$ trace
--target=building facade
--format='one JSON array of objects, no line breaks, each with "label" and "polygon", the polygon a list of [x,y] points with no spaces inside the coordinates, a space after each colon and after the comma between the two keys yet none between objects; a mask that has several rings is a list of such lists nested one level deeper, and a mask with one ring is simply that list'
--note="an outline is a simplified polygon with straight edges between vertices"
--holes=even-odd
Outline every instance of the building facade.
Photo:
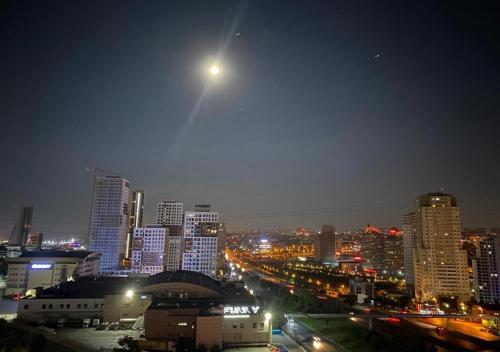
[{"label": "building facade", "polygon": [[408,294],[413,297],[415,296],[415,290],[414,255],[417,242],[416,237],[415,212],[402,215],[403,242],[404,258],[404,270],[406,285],[406,289]]},{"label": "building facade", "polygon": [[[165,271],[179,270],[181,266],[181,258],[182,236],[175,236],[177,235],[171,236],[168,232],[166,242],[166,247],[165,251],[164,260]],[[167,227],[167,231],[169,230]]]},{"label": "building facade", "polygon": [[421,301],[433,301],[438,300],[440,296],[456,296],[462,301],[470,301],[470,287],[468,277],[468,271],[466,251],[461,248],[461,234],[459,208],[454,196],[440,192],[422,195],[417,198],[417,208],[415,214],[416,234],[415,267],[415,285],[416,297]]},{"label": "building facade", "polygon": [[479,302],[494,304],[500,303],[500,237],[495,236],[495,237],[481,240],[476,250],[476,257],[473,261],[472,265],[473,269],[475,299]]},{"label": "building facade", "polygon": [[175,270],[179,270],[181,267],[183,240],[183,228],[184,208],[183,203],[172,200],[166,200],[158,203],[157,206],[157,211],[156,224],[167,227],[167,238],[165,243],[166,245],[164,252],[164,266],[166,271]]},{"label": "building facade", "polygon": [[315,256],[315,260],[321,262],[325,264],[332,264],[336,262],[336,243],[335,226],[331,225],[323,225],[322,230],[317,236],[316,241]]},{"label": "building facade", "polygon": [[129,226],[127,234],[126,258],[130,258],[132,249],[132,241],[134,234],[134,229],[137,228],[143,227],[143,222],[144,200],[144,191],[138,190],[140,191],[134,191],[132,195],[130,210],[129,218],[128,222]]},{"label": "building facade", "polygon": [[129,189],[130,185],[128,180],[122,177],[116,176],[96,176],[94,180],[94,185],[90,223],[90,250],[101,253],[100,270],[106,271],[119,269],[121,260],[125,257],[128,226],[129,200]]},{"label": "building facade", "polygon": [[69,280],[73,280],[79,277],[98,275],[99,266],[99,254],[94,252],[80,251],[30,251],[24,253],[18,257],[7,258],[8,269],[7,278],[7,286],[5,294],[10,295],[23,295],[38,287],[47,288]]},{"label": "building facade", "polygon": [[30,235],[32,224],[33,210],[33,206],[23,206],[20,210],[17,222],[16,223],[9,238],[8,244],[11,246],[20,246],[24,247],[27,243],[28,237]]},{"label": "building facade", "polygon": [[132,245],[131,266],[131,271],[137,273],[147,273],[152,275],[162,272],[164,269],[164,251],[167,234],[167,229],[160,225],[150,225],[147,227],[134,228],[134,232]]},{"label": "building facade", "polygon": [[184,234],[184,242],[182,258],[182,269],[198,272],[212,277],[216,277],[217,261],[219,213],[210,211],[210,206],[203,205],[195,207],[196,211],[188,211],[185,213]]}]

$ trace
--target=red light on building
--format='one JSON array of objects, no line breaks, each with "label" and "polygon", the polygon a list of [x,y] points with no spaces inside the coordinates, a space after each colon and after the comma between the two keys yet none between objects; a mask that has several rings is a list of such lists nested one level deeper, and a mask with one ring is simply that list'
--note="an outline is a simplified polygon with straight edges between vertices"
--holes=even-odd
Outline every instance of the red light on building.
[{"label": "red light on building", "polygon": [[399,229],[395,227],[391,227],[389,231],[389,234],[392,235],[402,235],[402,230],[399,230]]},{"label": "red light on building", "polygon": [[373,226],[370,226],[370,224],[368,224],[365,229],[365,233],[371,233],[380,234],[381,232],[381,230],[380,229]]}]

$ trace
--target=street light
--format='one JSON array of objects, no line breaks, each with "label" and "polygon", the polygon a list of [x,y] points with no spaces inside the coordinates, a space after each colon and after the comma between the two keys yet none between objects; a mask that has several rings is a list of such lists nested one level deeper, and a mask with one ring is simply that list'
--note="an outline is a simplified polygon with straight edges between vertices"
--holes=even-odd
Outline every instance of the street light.
[{"label": "street light", "polygon": [[129,299],[131,299],[134,293],[133,290],[127,290],[125,296]]}]

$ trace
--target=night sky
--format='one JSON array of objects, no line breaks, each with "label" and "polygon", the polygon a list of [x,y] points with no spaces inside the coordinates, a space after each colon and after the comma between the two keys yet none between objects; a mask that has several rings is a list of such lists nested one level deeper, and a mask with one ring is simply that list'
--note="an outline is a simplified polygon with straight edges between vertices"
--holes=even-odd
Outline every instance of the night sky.
[{"label": "night sky", "polygon": [[[336,224],[338,229],[357,228],[369,222],[376,225],[399,225],[401,214],[410,210],[417,195],[442,188],[458,197],[464,226],[500,226],[500,10],[494,1],[345,1],[128,1],[2,1],[0,7],[0,160],[0,238],[7,238],[17,213],[14,204],[35,204],[33,230],[55,235],[86,235],[90,210],[92,174],[86,171],[87,166],[116,171],[129,177],[133,187],[146,190],[146,222],[153,222],[156,202],[162,199],[182,200],[189,210],[196,202],[208,202],[226,218],[230,230],[245,228],[319,227],[323,223]],[[211,84],[204,68],[219,54],[223,73]]]}]

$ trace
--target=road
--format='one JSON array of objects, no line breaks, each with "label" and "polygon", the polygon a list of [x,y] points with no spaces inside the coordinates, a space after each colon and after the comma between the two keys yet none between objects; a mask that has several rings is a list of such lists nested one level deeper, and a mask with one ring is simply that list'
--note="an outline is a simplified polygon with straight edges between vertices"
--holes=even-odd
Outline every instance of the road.
[{"label": "road", "polygon": [[[298,342],[308,351],[333,352],[347,352],[347,350],[341,346],[331,339],[323,337],[317,332],[313,330],[296,320],[290,319],[284,327],[290,337]],[[319,341],[315,336],[316,337],[320,337]]]},{"label": "road", "polygon": [[305,352],[303,351],[305,350],[292,340],[286,336],[282,335],[273,335],[272,338],[273,344],[279,345],[283,345],[287,350],[289,352]]},{"label": "road", "polygon": [[500,337],[490,333],[481,331],[482,325],[478,323],[464,321],[462,320],[454,320],[450,319],[449,322],[443,319],[427,318],[429,319],[421,319],[423,322],[434,325],[443,327],[448,330],[458,332],[463,334],[470,335],[483,340],[490,341],[500,341]]}]

